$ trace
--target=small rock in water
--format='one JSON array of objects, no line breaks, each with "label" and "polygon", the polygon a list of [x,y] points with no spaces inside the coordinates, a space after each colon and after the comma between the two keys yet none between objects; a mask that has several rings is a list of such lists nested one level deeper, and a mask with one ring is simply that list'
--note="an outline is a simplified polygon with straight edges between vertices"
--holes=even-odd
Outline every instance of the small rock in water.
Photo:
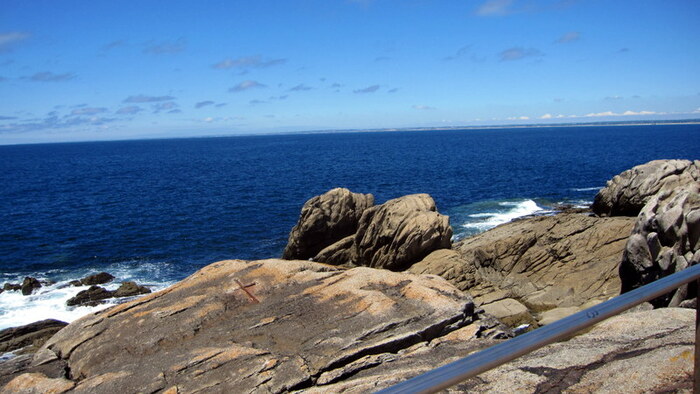
[{"label": "small rock in water", "polygon": [[150,289],[144,286],[138,286],[135,282],[131,281],[127,281],[122,283],[120,287],[114,292],[114,297],[125,297],[143,294],[151,293]]},{"label": "small rock in water", "polygon": [[6,291],[17,291],[21,290],[21,284],[7,283],[5,283],[3,287],[3,290]]},{"label": "small rock in water", "polygon": [[79,280],[75,280],[70,282],[71,285],[76,286],[89,285],[89,286],[107,283],[111,281],[116,278],[114,276],[106,272],[100,272],[100,273],[88,276]]},{"label": "small rock in water", "polygon": [[93,285],[89,289],[81,291],[76,296],[69,299],[66,303],[68,306],[85,305],[90,306],[94,306],[100,304],[102,300],[114,297],[114,293],[99,286]]},{"label": "small rock in water", "polygon": [[41,283],[35,278],[31,277],[25,277],[25,278],[21,286],[21,290],[23,295],[31,295],[34,290],[42,287]]}]

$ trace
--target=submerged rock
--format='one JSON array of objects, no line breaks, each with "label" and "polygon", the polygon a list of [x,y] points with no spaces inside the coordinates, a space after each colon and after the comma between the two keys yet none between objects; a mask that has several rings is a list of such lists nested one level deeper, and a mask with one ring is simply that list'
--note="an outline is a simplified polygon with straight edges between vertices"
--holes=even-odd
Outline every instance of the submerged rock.
[{"label": "submerged rock", "polygon": [[[34,358],[34,368],[46,360],[66,362],[75,392],[147,392],[164,391],[174,387],[181,392],[214,390],[228,392],[270,391],[278,392],[331,384],[392,358],[414,346],[422,347],[464,327],[471,327],[465,337],[478,338],[493,332],[496,323],[480,319],[471,298],[438,276],[421,276],[362,267],[345,270],[322,264],[300,261],[264,260],[260,261],[222,261],[206,267],[170,288],[87,316],[74,322],[51,338]],[[26,376],[20,376],[6,388],[30,379]]]},{"label": "submerged rock", "polygon": [[25,277],[22,284],[21,285],[21,291],[23,295],[31,295],[33,292],[35,290],[42,287],[42,285],[38,279],[31,277]]},{"label": "submerged rock", "polygon": [[283,259],[308,259],[313,257],[323,249],[333,244],[339,240],[355,233],[359,221],[364,211],[374,204],[374,197],[370,194],[354,193],[344,188],[336,188],[307,201],[302,208],[300,218],[292,230],[283,254]]},{"label": "submerged rock", "polygon": [[100,273],[88,276],[79,280],[71,281],[70,284],[74,286],[89,286],[102,284],[110,282],[116,278],[114,276],[106,272],[100,272]]},{"label": "submerged rock", "polygon": [[655,160],[623,172],[607,182],[606,186],[596,195],[592,208],[595,213],[602,216],[636,216],[648,201],[664,188],[669,190],[700,181],[700,161],[680,160]]}]

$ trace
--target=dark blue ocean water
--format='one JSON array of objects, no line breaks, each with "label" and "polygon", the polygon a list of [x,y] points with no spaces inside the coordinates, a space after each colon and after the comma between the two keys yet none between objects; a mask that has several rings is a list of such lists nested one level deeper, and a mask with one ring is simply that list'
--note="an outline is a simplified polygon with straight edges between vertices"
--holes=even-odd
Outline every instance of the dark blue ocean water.
[{"label": "dark blue ocean water", "polygon": [[[430,193],[441,212],[449,215],[458,238],[486,228],[488,224],[563,202],[586,205],[609,178],[635,165],[659,158],[700,158],[700,125],[674,125],[670,126],[574,127],[483,130],[313,134],[0,146],[0,281],[19,281],[25,274],[61,281],[102,270],[114,273],[121,279],[134,279],[159,287],[183,278],[208,263],[229,258],[254,259],[280,256],[290,230],[305,200],[335,187],[346,187],[356,192],[373,193],[378,203],[410,193]],[[0,328],[17,320],[17,315],[7,311],[19,300],[0,293]],[[52,299],[47,292],[39,303]]]}]

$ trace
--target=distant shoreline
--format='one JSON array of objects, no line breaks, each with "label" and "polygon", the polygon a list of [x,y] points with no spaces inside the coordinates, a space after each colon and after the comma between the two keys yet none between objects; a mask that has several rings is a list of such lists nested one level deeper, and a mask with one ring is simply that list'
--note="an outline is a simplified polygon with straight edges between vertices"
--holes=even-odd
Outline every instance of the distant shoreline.
[{"label": "distant shoreline", "polygon": [[18,143],[0,144],[0,147],[5,146],[56,144],[73,144],[103,142],[114,142],[193,139],[269,136],[277,135],[281,136],[325,134],[356,133],[402,132],[423,131],[445,131],[523,129],[579,127],[612,127],[633,126],[700,125],[700,119],[685,119],[683,120],[632,121],[587,122],[577,123],[555,123],[551,124],[541,123],[505,125],[453,126],[381,128],[335,129],[301,130],[289,131],[262,131],[247,133],[218,134],[194,136],[167,136],[136,138],[92,140]]}]

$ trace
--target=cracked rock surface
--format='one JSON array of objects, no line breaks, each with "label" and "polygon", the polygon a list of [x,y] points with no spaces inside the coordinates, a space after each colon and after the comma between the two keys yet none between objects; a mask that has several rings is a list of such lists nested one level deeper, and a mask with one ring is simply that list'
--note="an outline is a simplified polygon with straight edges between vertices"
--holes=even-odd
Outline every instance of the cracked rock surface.
[{"label": "cracked rock surface", "polygon": [[[502,225],[483,233],[455,243],[452,250],[438,250],[410,268],[409,272],[441,275],[461,290],[469,291],[477,303],[487,309],[487,305],[509,299],[515,299],[526,305],[533,315],[555,308],[587,306],[588,302],[597,302],[620,294],[620,280],[618,274],[618,265],[628,237],[634,224],[634,218],[623,217],[599,218],[582,213],[563,212],[553,216],[530,217]],[[526,318],[522,323],[529,323]]]},{"label": "cracked rock surface", "polygon": [[[421,276],[362,267],[346,270],[318,263],[275,260],[253,261],[229,260],[209,265],[172,287],[85,317],[71,324],[52,337],[34,357],[31,370],[16,377],[6,385],[3,392],[21,391],[33,387],[42,391],[103,393],[126,392],[282,392],[332,384],[394,358],[402,350],[430,342],[469,325],[475,336],[487,336],[488,322],[473,324],[478,318],[471,297],[437,276]],[[56,363],[65,366],[63,375],[36,372],[36,368]]]}]

